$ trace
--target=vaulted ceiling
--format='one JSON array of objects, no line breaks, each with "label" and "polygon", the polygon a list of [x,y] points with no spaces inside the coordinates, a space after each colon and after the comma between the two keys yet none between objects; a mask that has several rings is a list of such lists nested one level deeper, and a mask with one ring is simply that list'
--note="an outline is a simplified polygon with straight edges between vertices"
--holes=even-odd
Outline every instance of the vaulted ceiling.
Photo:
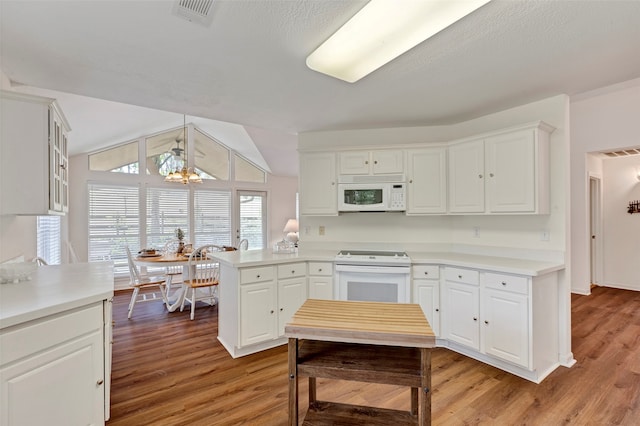
[{"label": "vaulted ceiling", "polygon": [[562,93],[572,95],[640,77],[640,1],[495,0],[356,83],[350,84],[307,69],[304,58],[362,7],[366,0],[215,0],[211,12],[212,22],[207,26],[185,20],[173,14],[174,1],[99,0],[85,1],[0,1],[0,6],[0,66],[14,89],[57,96],[73,128],[70,150],[74,153],[90,151],[126,138],[181,124],[183,113],[206,120],[212,134],[224,143],[239,143],[238,151],[257,162],[264,161],[276,174],[295,174],[290,159],[295,157],[296,134],[303,131],[451,124]]}]

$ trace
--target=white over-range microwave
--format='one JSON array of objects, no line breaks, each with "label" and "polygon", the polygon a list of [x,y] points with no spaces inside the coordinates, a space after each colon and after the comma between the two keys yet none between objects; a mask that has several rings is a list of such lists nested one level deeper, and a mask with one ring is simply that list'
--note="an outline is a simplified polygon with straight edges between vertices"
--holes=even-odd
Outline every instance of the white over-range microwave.
[{"label": "white over-range microwave", "polygon": [[338,211],[343,212],[386,211],[406,211],[406,184],[404,175],[340,175],[338,181]]}]

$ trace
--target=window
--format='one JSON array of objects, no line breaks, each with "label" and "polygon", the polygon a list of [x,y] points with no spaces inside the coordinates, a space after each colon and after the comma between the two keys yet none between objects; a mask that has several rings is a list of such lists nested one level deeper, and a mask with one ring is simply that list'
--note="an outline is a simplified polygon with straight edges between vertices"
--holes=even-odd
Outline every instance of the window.
[{"label": "window", "polygon": [[127,258],[125,246],[129,246],[132,252],[138,251],[140,244],[139,191],[137,187],[109,185],[89,184],[89,215],[88,258],[89,262],[93,261],[110,260],[114,262],[116,276],[128,273]]},{"label": "window", "polygon": [[209,136],[196,129],[194,133],[194,146],[195,164],[196,170],[202,179],[229,180],[229,150]]},{"label": "window", "polygon": [[170,172],[181,169],[184,165],[185,151],[184,153],[185,143],[185,137],[187,128],[180,127],[179,129],[161,133],[146,139],[146,173],[152,175],[160,175],[165,176]]},{"label": "window", "polygon": [[61,223],[60,216],[37,216],[37,256],[43,259],[49,264],[61,264],[61,246],[60,229]]},{"label": "window", "polygon": [[231,245],[232,241],[231,222],[231,197],[229,191],[195,190],[194,195],[194,248],[205,244],[226,245]]},{"label": "window", "polygon": [[238,155],[234,155],[235,161],[234,165],[235,167],[235,180],[238,181],[252,182],[265,183],[265,173],[264,171]]},{"label": "window", "polygon": [[186,188],[147,188],[146,245],[149,248],[162,249],[168,240],[175,239],[175,232],[177,228],[181,228],[185,234],[188,243],[189,236],[189,190]]},{"label": "window", "polygon": [[238,191],[239,215],[239,240],[243,239],[247,239],[249,243],[248,249],[262,249],[266,247],[266,192],[260,192]]},{"label": "window", "polygon": [[139,173],[138,152],[138,142],[131,142],[103,151],[89,155],[89,169],[93,171],[107,171],[119,173],[126,173],[135,174]]}]

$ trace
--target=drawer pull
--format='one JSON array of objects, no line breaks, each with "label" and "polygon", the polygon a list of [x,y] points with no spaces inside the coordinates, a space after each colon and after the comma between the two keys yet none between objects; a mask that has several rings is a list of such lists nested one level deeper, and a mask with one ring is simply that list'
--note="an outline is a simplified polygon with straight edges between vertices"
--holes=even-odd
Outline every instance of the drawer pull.
[{"label": "drawer pull", "polygon": [[426,271],[425,270],[424,275],[428,275],[428,272]]},{"label": "drawer pull", "polygon": [[295,270],[291,270],[291,273],[294,274],[295,274]]},{"label": "drawer pull", "polygon": [[461,279],[462,279],[462,275],[458,275],[458,278]]},{"label": "drawer pull", "polygon": [[436,307],[435,312],[439,312],[440,311],[438,307],[437,309]]},{"label": "drawer pull", "polygon": [[318,272],[322,272],[322,268],[320,268],[319,267]]},{"label": "drawer pull", "polygon": [[256,278],[260,278],[262,276],[258,274],[257,276],[256,274]]},{"label": "drawer pull", "polygon": [[504,286],[506,286],[507,283],[504,281],[503,281],[500,283]]}]

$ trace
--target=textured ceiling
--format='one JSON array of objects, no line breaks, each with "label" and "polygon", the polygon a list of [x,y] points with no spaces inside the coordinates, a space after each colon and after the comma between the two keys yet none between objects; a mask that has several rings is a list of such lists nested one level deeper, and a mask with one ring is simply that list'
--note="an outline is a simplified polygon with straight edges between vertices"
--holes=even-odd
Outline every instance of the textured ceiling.
[{"label": "textured ceiling", "polygon": [[[243,138],[258,148],[245,147],[248,157],[271,163],[288,155],[266,151],[290,151],[298,131],[451,124],[562,93],[571,95],[640,77],[640,0],[618,1],[547,1],[495,0],[353,85],[315,72],[305,66],[305,57],[364,5],[366,1],[294,0],[216,0],[213,6],[213,22],[207,28],[172,15],[173,1],[1,1],[0,6],[0,65],[4,74],[15,83],[175,113],[175,125],[181,124],[181,113],[244,126]],[[94,149],[132,132],[127,122],[100,116],[101,109],[89,110],[70,95],[63,105],[73,129],[71,151],[78,152]],[[290,170],[279,166],[273,172],[286,175]],[[132,109],[123,116],[134,117]]]}]

